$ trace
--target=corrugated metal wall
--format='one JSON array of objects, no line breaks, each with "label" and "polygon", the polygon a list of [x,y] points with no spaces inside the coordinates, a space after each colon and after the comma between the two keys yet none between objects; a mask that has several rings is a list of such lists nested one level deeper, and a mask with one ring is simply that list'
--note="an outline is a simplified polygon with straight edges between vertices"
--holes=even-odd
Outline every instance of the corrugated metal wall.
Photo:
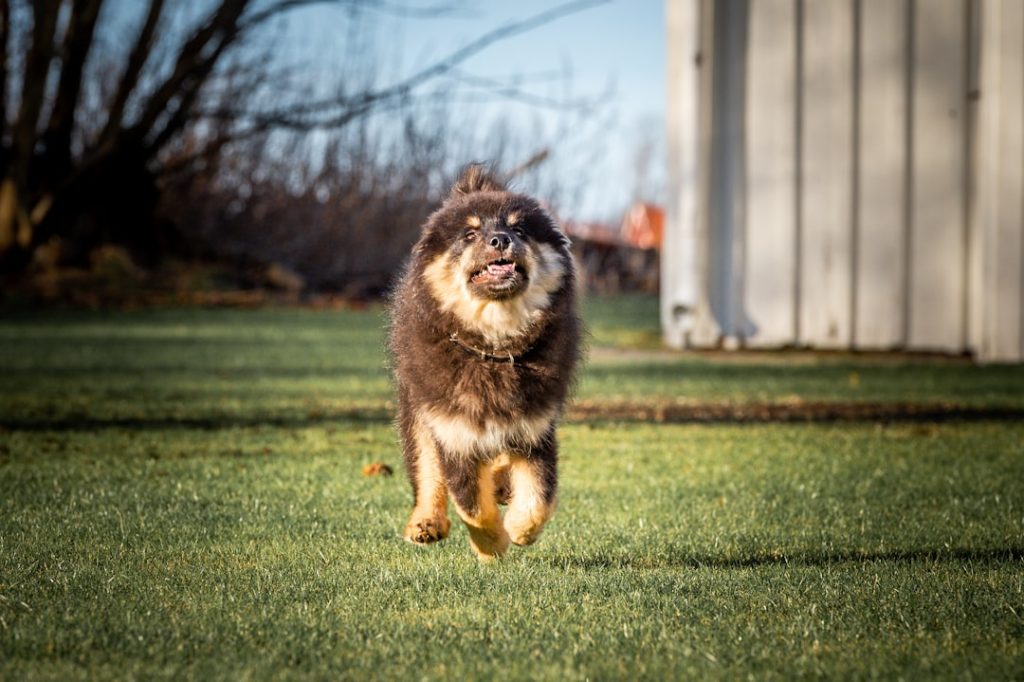
[{"label": "corrugated metal wall", "polygon": [[666,340],[676,345],[806,346],[823,348],[902,349],[976,353],[980,359],[1020,361],[1024,356],[1024,145],[1024,0],[668,0],[670,196],[663,262],[662,309]]}]

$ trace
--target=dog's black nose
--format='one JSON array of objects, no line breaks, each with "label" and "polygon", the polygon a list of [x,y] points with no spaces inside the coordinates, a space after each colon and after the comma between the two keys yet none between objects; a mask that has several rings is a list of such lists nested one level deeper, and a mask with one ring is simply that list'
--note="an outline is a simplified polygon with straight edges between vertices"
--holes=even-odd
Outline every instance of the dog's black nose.
[{"label": "dog's black nose", "polygon": [[491,246],[499,251],[503,251],[507,249],[511,243],[511,239],[508,234],[502,232],[493,234],[489,242],[490,246]]}]

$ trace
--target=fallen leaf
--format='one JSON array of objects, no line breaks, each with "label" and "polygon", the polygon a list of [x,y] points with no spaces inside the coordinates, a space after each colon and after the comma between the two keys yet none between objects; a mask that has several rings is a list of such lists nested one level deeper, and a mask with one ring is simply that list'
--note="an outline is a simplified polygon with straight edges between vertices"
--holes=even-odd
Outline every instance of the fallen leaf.
[{"label": "fallen leaf", "polygon": [[376,462],[365,465],[362,469],[363,476],[391,476],[393,473],[393,469],[389,465],[379,462]]}]

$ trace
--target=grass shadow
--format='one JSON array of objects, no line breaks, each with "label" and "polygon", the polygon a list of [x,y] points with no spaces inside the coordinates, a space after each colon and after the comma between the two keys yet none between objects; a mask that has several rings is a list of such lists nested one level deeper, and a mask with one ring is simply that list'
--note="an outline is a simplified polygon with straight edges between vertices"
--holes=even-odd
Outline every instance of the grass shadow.
[{"label": "grass shadow", "polygon": [[158,431],[179,429],[207,431],[226,430],[241,428],[268,427],[292,429],[329,424],[386,424],[392,421],[393,415],[390,410],[383,408],[355,408],[326,412],[315,412],[305,415],[214,415],[206,417],[127,417],[93,418],[85,416],[54,419],[0,419],[0,431],[39,432],[88,432],[115,429],[147,431]]},{"label": "grass shadow", "polygon": [[735,557],[688,553],[664,556],[619,555],[561,556],[547,558],[550,565],[559,568],[574,568],[586,570],[607,569],[707,568],[742,569],[772,566],[823,567],[844,564],[893,563],[907,564],[916,563],[954,563],[991,564],[1024,563],[1024,546],[1011,546],[1003,548],[972,549],[968,548],[925,548],[876,552],[854,550],[834,552],[776,552]]},{"label": "grass shadow", "polygon": [[[932,423],[1017,422],[1024,419],[1024,409],[1008,407],[977,407],[939,404],[838,402],[789,404],[771,403],[681,405],[641,403],[590,403],[573,404],[566,416],[566,423],[587,424],[593,426],[615,423],[700,424],[829,423]],[[106,429],[165,430],[169,429],[220,430],[255,427],[299,428],[330,423],[388,423],[394,419],[394,412],[386,407],[365,406],[325,411],[316,408],[305,414],[213,414],[205,416],[169,416],[93,417],[83,414],[49,418],[27,417],[0,418],[0,431],[42,432],[47,431],[98,431]]]}]

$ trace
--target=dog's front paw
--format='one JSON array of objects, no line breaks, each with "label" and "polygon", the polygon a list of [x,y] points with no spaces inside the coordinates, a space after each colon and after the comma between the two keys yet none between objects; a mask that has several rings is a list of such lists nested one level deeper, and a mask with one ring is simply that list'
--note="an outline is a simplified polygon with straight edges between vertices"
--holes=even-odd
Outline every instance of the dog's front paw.
[{"label": "dog's front paw", "polygon": [[543,525],[539,523],[535,523],[525,519],[522,523],[514,521],[506,523],[506,530],[512,543],[521,546],[525,546],[532,545],[540,535]]},{"label": "dog's front paw", "polygon": [[422,518],[413,518],[406,526],[404,532],[404,538],[411,543],[420,545],[433,543],[447,538],[450,528],[450,520],[445,517],[426,517]]},{"label": "dog's front paw", "polygon": [[509,545],[509,538],[500,524],[485,528],[468,526],[471,546],[478,559],[482,562],[487,563],[500,559],[505,555]]},{"label": "dog's front paw", "polygon": [[533,508],[525,508],[519,507],[514,503],[504,517],[504,527],[512,543],[521,546],[527,546],[533,544],[538,538],[546,523],[554,511],[554,505],[546,505]]}]

